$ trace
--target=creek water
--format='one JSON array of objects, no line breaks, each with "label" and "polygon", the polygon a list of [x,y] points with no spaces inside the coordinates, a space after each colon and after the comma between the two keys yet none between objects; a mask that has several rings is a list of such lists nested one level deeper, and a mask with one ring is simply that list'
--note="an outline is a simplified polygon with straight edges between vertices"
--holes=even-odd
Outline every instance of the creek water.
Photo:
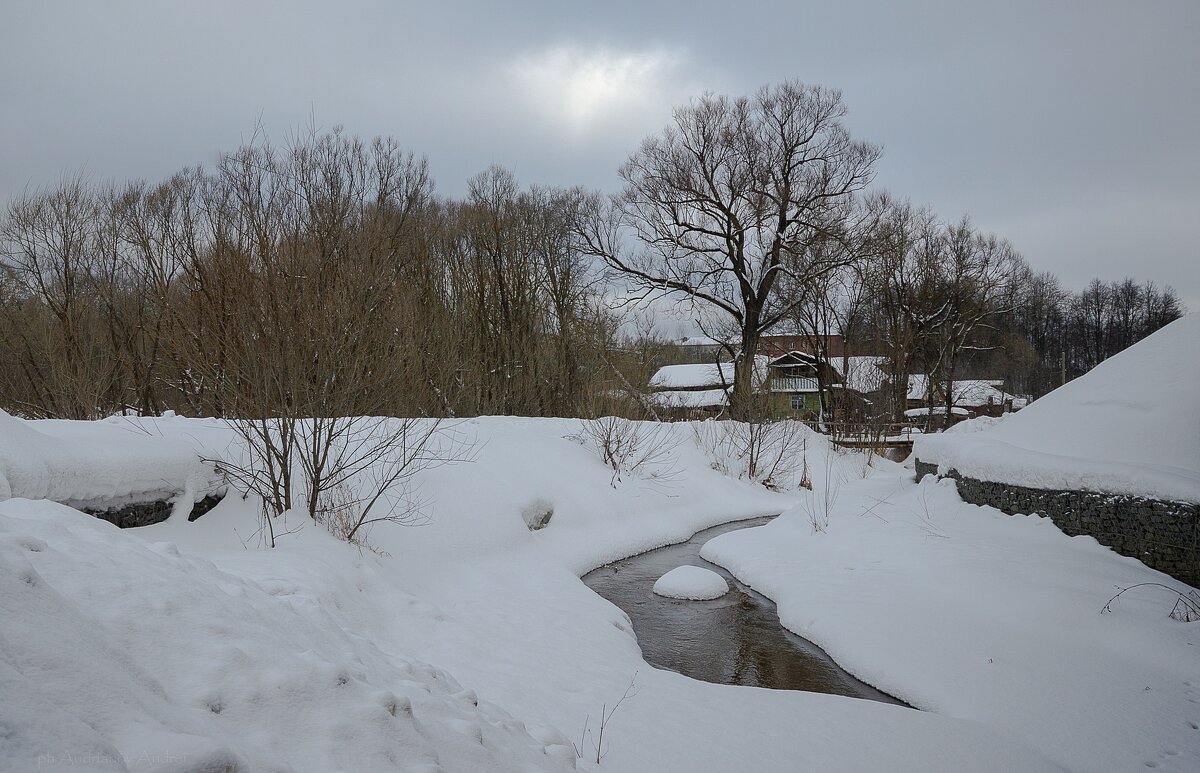
[{"label": "creek water", "polygon": [[[767,517],[725,524],[699,532],[687,541],[657,549],[600,567],[581,578],[592,590],[622,609],[629,615],[645,660],[653,666],[709,682],[828,693],[903,705],[900,701],[854,678],[835,663],[821,648],[781,626],[774,602],[736,580],[728,571],[701,558],[699,552],[705,542],[723,533],[766,524],[772,517]],[[652,593],[655,581],[669,570],[687,563],[717,572],[728,581],[730,592],[721,598],[705,601],[671,599]]]}]

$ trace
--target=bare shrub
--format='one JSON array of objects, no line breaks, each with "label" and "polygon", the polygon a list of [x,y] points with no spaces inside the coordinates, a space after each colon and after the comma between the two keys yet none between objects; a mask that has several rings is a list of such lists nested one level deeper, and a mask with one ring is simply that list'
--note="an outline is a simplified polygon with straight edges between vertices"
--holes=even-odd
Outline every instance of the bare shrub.
[{"label": "bare shrub", "polygon": [[612,472],[610,483],[615,488],[625,477],[633,476],[652,481],[667,481],[676,474],[678,439],[670,424],[633,421],[617,417],[608,416],[581,422],[580,431],[569,437],[595,452]]},{"label": "bare shrub", "polygon": [[801,457],[802,463],[800,480],[798,486],[811,491],[813,487],[809,471],[807,455],[807,436],[802,440]]},{"label": "bare shrub", "polygon": [[210,460],[236,489],[261,498],[264,526],[271,548],[275,545],[274,519],[293,507],[298,487],[307,513],[338,537],[354,544],[365,545],[369,527],[382,521],[414,526],[425,519],[412,479],[421,471],[446,464],[470,460],[474,445],[440,420],[367,417],[335,417],[314,419],[231,419],[226,422],[239,438],[239,451],[224,458]]},{"label": "bare shrub", "polygon": [[263,418],[226,421],[226,425],[234,432],[236,439],[224,457],[206,458],[234,489],[240,491],[244,497],[251,495],[256,496],[260,503],[261,524],[269,546],[275,547],[275,519],[292,507],[292,494],[293,452],[295,445],[296,421],[292,419]]},{"label": "bare shrub", "polygon": [[312,434],[320,437],[306,446],[308,432],[300,434],[300,465],[303,470],[310,515],[316,518],[326,492],[353,491],[353,498],[346,504],[354,515],[343,538],[355,544],[364,541],[368,527],[383,522],[412,525],[424,522],[426,517],[414,486],[414,477],[420,472],[447,464],[470,461],[475,446],[452,427],[444,427],[441,420],[408,418],[345,417],[307,422]]},{"label": "bare shrub", "polygon": [[362,544],[356,540],[355,529],[359,518],[355,495],[348,486],[342,485],[333,489],[322,492],[318,509],[314,516],[314,520],[337,538],[355,544]]},{"label": "bare shrub", "polygon": [[1161,583],[1151,582],[1144,582],[1135,584],[1121,589],[1107,601],[1099,612],[1103,614],[1112,612],[1112,604],[1128,591],[1142,587],[1151,587],[1160,588],[1175,595],[1175,602],[1169,614],[1169,618],[1181,622],[1195,622],[1200,621],[1200,593],[1190,588],[1186,593]]},{"label": "bare shrub", "polygon": [[763,421],[752,422],[716,421],[703,422],[693,426],[697,444],[711,459],[713,468],[732,477],[747,478],[774,489],[785,489],[797,485],[804,486],[807,479],[807,438],[810,431],[803,423],[791,420]]},{"label": "bare shrub", "polygon": [[864,479],[868,478],[874,470],[875,466],[875,458],[883,456],[881,446],[858,448],[856,456],[856,469],[860,477]]},{"label": "bare shrub", "polygon": [[803,499],[802,507],[808,516],[814,533],[823,533],[828,529],[832,512],[835,508],[844,480],[840,469],[837,464],[837,455],[831,450],[823,455],[823,475],[818,485],[812,487],[811,493]]},{"label": "bare shrub", "polygon": [[[636,682],[637,671],[632,677],[622,696],[609,709],[608,704],[603,704],[600,716],[598,736],[593,743],[594,751],[594,762],[599,765],[607,752],[604,745],[605,733],[614,715],[625,701],[637,695],[638,689]],[[578,745],[573,744],[577,757],[583,759],[588,737],[592,735],[590,727],[590,714],[585,720],[581,740]],[[592,757],[590,751],[588,756]]]}]

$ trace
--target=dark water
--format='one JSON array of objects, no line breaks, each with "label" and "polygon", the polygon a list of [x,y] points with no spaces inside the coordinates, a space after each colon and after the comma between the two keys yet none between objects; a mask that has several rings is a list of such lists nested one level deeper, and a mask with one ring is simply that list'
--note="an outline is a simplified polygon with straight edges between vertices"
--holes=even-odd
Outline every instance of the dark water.
[{"label": "dark water", "polygon": [[[904,705],[897,700],[852,677],[817,646],[785,629],[780,623],[774,602],[740,583],[727,571],[698,557],[706,541],[726,532],[761,525],[772,519],[767,517],[718,526],[698,533],[686,542],[661,548],[601,567],[583,577],[583,581],[593,590],[628,613],[645,660],[653,666],[709,682],[829,693]],[[687,564],[701,566],[724,576],[731,591],[719,599],[705,601],[669,599],[652,593],[654,582],[672,568]]]}]

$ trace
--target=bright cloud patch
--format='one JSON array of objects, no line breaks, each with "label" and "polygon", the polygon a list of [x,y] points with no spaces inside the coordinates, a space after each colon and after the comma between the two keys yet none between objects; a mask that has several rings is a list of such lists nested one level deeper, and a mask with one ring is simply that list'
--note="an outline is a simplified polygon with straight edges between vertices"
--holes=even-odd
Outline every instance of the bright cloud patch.
[{"label": "bright cloud patch", "polygon": [[569,46],[558,46],[551,49],[522,57],[511,65],[510,73],[534,104],[550,118],[564,123],[573,131],[580,132],[597,123],[665,113],[685,89],[676,76],[680,59],[679,55],[663,50],[625,52],[602,49],[585,50]]}]

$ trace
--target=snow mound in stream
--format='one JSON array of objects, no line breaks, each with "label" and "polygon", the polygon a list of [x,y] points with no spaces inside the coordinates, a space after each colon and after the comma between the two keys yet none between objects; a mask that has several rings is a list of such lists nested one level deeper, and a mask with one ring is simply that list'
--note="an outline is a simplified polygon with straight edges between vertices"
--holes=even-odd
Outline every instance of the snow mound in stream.
[{"label": "snow mound in stream", "polygon": [[690,600],[709,600],[725,595],[729,589],[725,580],[717,573],[701,567],[687,565],[678,567],[668,572],[658,579],[653,587],[655,593],[666,597]]}]

